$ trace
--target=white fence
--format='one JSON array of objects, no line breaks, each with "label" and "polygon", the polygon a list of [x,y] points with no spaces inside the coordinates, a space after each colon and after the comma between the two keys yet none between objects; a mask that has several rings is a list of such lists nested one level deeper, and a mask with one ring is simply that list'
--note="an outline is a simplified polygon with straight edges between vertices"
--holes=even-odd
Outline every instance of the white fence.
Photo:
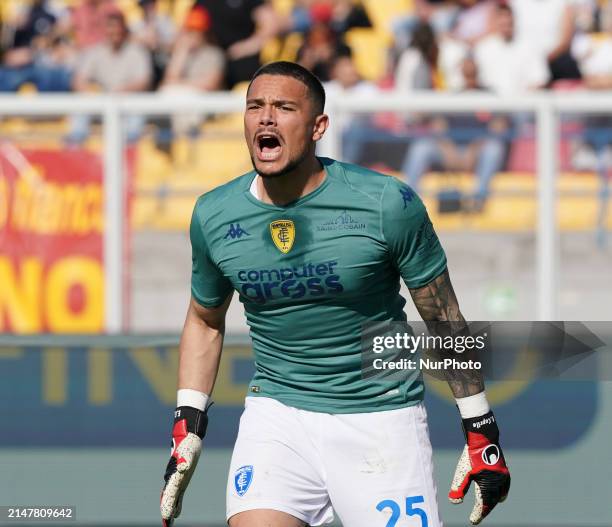
[{"label": "white fence", "polygon": [[[612,113],[612,95],[585,93],[566,95],[542,93],[524,97],[504,98],[479,94],[405,94],[384,92],[375,98],[345,97],[328,101],[326,110],[332,121],[328,139],[321,145],[324,154],[330,157],[338,157],[340,150],[339,128],[332,123],[343,114],[366,113],[382,111],[401,112],[460,112],[464,111],[529,112],[535,114],[537,151],[538,214],[536,243],[538,316],[540,320],[555,320],[557,316],[557,301],[559,250],[556,215],[557,187],[557,152],[559,141],[559,116],[561,112],[595,112]],[[110,334],[122,331],[123,312],[122,291],[123,263],[122,252],[124,227],[123,222],[124,198],[122,182],[123,172],[122,159],[123,137],[121,125],[122,117],[130,114],[165,115],[178,112],[211,114],[243,111],[244,96],[232,93],[214,93],[197,97],[176,99],[150,94],[122,96],[49,95],[33,97],[0,96],[0,116],[13,115],[30,116],[59,115],[82,113],[100,115],[103,123],[104,145],[105,207],[104,257],[105,267],[105,311],[106,329]]]}]

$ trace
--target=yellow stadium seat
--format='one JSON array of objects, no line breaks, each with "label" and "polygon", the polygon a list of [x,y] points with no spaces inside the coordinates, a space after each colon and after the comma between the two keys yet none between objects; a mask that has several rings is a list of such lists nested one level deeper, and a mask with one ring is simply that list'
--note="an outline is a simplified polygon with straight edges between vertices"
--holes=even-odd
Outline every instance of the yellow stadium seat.
[{"label": "yellow stadium seat", "polygon": [[348,31],[345,37],[347,44],[351,47],[355,61],[356,66],[361,75],[368,80],[379,80],[386,72],[387,49],[391,42],[390,37],[374,29],[364,28],[355,28]]},{"label": "yellow stadium seat", "polygon": [[414,9],[412,0],[361,0],[374,27],[378,30],[384,33],[390,34],[391,23],[393,19],[411,12]]}]

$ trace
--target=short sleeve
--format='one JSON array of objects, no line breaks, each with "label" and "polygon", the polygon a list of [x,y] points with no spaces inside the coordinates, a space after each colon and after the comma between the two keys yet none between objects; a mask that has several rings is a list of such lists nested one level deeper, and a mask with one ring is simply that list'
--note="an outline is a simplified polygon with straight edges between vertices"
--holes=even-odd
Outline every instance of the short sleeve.
[{"label": "short sleeve", "polygon": [[424,286],[441,274],[446,269],[447,263],[446,256],[430,220],[423,202],[409,186],[403,184],[395,178],[391,178],[386,185],[381,198],[381,209],[382,233],[387,244],[389,252],[394,264],[398,269],[407,287],[412,289]]},{"label": "short sleeve", "polygon": [[204,235],[202,221],[199,213],[200,201],[198,201],[193,212],[190,229],[190,237],[192,249],[192,263],[191,290],[193,298],[200,304],[205,307],[217,307],[223,303],[232,290],[232,284],[222,273],[212,260],[210,251]]}]

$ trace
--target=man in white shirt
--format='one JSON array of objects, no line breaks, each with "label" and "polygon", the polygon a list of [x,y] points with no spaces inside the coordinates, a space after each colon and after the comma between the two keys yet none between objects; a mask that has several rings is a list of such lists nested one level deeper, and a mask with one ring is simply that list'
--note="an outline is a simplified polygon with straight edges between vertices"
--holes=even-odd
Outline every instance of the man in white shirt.
[{"label": "man in white shirt", "polygon": [[529,40],[519,40],[515,38],[514,17],[512,9],[506,4],[500,4],[495,14],[495,23],[496,31],[476,44],[474,51],[474,59],[478,68],[480,84],[485,88],[501,95],[512,95],[543,87],[548,83],[550,76],[545,51],[531,45]]}]

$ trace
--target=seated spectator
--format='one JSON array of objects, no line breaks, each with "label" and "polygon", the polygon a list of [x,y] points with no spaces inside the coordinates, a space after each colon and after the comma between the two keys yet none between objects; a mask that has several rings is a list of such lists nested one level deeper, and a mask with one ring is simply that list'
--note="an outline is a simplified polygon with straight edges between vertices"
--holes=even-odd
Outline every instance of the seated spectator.
[{"label": "seated spectator", "polygon": [[[612,166],[612,113],[584,114],[581,119],[584,126],[584,130],[580,137],[580,141],[575,150],[572,160],[573,166],[578,170],[595,170],[599,180],[599,209],[597,217],[597,242],[602,247],[607,243],[606,220],[608,213],[610,194],[610,173]],[[579,62],[585,86],[591,90],[604,91],[612,91],[612,2],[608,2],[602,7],[601,18],[601,29],[607,34],[607,38],[595,39],[586,35],[574,42],[573,50]]]},{"label": "seated spectator", "polygon": [[[422,176],[432,168],[456,170],[473,170],[477,178],[477,189],[469,203],[470,210],[481,211],[488,196],[490,182],[493,177],[503,166],[507,152],[509,127],[507,118],[488,114],[455,114],[435,117],[430,120],[427,134],[415,140],[410,147],[402,168],[410,185],[416,190]],[[462,64],[465,91],[482,90],[478,80],[478,71],[475,63],[469,56]]]},{"label": "seated spectator", "polygon": [[24,84],[32,84],[39,92],[69,91],[70,87],[71,71],[68,63],[60,62],[51,59],[55,54],[59,41],[55,30],[57,21],[62,12],[51,9],[47,0],[35,0],[29,8],[17,17],[17,22],[13,32],[12,45],[6,52],[4,59],[4,64],[0,69],[0,92],[17,92]]},{"label": "seated spectator", "polygon": [[[225,58],[223,51],[208,41],[208,32],[210,28],[210,17],[204,8],[197,6],[188,13],[183,29],[177,40],[160,89],[163,93],[172,96],[220,90],[223,85]],[[173,130],[179,134],[196,131],[201,121],[201,117],[193,114],[182,117],[176,115],[173,119]]]},{"label": "seated spectator", "polygon": [[425,90],[434,89],[436,82],[437,65],[439,49],[436,37],[430,25],[426,23],[422,23],[415,29],[409,48],[401,53],[395,73],[395,89],[403,91]]},{"label": "seated spectator", "polygon": [[516,39],[520,42],[525,41],[534,53],[540,53],[545,55],[549,66],[551,82],[562,79],[580,79],[581,75],[577,64],[570,52],[571,45],[575,29],[574,8],[572,0],[508,0],[514,14]]},{"label": "seated spectator", "polygon": [[138,3],[142,10],[142,19],[137,22],[131,29],[134,40],[146,47],[151,55],[154,71],[153,87],[156,88],[163,78],[164,72],[169,60],[172,47],[176,34],[175,26],[173,20],[169,17],[158,12],[157,8],[158,0],[139,0]]},{"label": "seated spectator", "polygon": [[[152,68],[149,55],[143,46],[131,40],[129,31],[123,14],[119,11],[112,11],[106,15],[105,22],[106,37],[104,42],[96,45],[84,52],[83,58],[75,74],[73,85],[74,90],[83,93],[101,91],[107,93],[121,93],[140,92],[149,89],[152,78]],[[85,140],[89,134],[90,115],[78,115],[71,118],[71,130],[67,138],[69,142],[79,143]],[[144,121],[143,116],[129,116],[127,128],[128,142],[137,139],[140,135]]]},{"label": "seated spectator", "polygon": [[28,48],[32,46],[35,40],[39,37],[51,36],[61,13],[50,6],[48,0],[34,0],[23,14],[19,17],[15,28],[13,48]]},{"label": "seated spectator", "polygon": [[350,56],[351,52],[350,48],[344,43],[342,39],[332,28],[330,24],[332,13],[331,5],[325,10],[321,4],[317,10],[312,12],[313,23],[310,29],[305,35],[303,44],[298,51],[297,56],[297,62],[315,74],[322,82],[326,82],[330,80],[330,69],[333,61],[340,56]]},{"label": "seated spectator", "polygon": [[550,77],[545,55],[530,46],[528,41],[520,41],[515,38],[513,11],[507,4],[501,4],[496,8],[495,19],[495,29],[493,33],[476,44],[474,51],[474,58],[478,69],[480,82],[485,88],[502,95],[509,95],[518,94],[533,89],[544,88],[548,82]]},{"label": "seated spectator", "polygon": [[194,5],[204,7],[210,15],[213,41],[226,51],[227,60],[225,81],[226,87],[232,88],[239,83],[249,81],[254,73],[260,66],[260,53],[265,44],[279,32],[282,26],[280,18],[270,3],[263,0],[196,0]]}]

